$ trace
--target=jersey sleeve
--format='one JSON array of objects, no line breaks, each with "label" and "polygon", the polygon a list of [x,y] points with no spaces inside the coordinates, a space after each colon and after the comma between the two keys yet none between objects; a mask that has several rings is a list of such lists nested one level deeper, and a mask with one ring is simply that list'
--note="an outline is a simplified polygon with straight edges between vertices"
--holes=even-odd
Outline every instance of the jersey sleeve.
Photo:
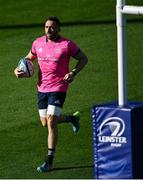
[{"label": "jersey sleeve", "polygon": [[80,49],[76,44],[77,43],[72,42],[74,41],[69,41],[68,46],[68,51],[69,55],[73,57],[76,56],[77,52],[78,53]]}]

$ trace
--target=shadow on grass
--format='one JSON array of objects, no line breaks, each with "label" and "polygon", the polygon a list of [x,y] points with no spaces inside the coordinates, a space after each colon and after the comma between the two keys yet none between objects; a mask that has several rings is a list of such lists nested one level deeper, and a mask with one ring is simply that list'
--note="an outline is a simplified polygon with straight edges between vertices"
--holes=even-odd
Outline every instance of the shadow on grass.
[{"label": "shadow on grass", "polygon": [[94,168],[94,165],[89,165],[87,166],[80,166],[66,167],[57,167],[52,170],[52,171],[63,170],[77,169],[91,168]]},{"label": "shadow on grass", "polygon": [[[74,26],[81,25],[79,26],[84,25],[99,25],[112,24],[116,24],[116,20],[115,19],[112,19],[108,20],[95,20],[79,21],[67,22],[63,22],[62,21],[61,26]],[[44,23],[36,23],[34,24],[15,24],[11,25],[13,24],[2,25],[1,23],[0,28],[1,29],[10,29],[25,28],[43,27],[44,25]],[[135,18],[133,19],[128,19],[127,21],[130,23],[139,23],[143,22],[143,18]]]}]

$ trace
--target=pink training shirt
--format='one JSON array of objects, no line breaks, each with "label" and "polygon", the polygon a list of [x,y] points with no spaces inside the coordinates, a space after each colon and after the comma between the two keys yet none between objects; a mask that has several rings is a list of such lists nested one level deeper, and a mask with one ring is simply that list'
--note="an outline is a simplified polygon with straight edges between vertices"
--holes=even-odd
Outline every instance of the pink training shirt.
[{"label": "pink training shirt", "polygon": [[38,60],[39,69],[38,86],[38,91],[41,92],[66,92],[68,87],[68,83],[63,80],[64,76],[69,72],[69,61],[71,56],[75,56],[78,52],[79,51],[79,47],[73,42],[62,37],[58,37],[60,38],[58,40],[54,42],[46,41],[46,36],[43,36],[38,38],[33,42],[31,51],[33,55],[36,55]]}]

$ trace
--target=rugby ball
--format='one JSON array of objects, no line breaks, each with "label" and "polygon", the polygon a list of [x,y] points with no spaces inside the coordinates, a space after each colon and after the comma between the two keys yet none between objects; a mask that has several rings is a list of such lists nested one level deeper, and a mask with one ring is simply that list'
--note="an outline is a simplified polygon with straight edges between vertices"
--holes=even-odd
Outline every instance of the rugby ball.
[{"label": "rugby ball", "polygon": [[25,72],[27,76],[25,77],[32,77],[34,73],[34,64],[29,60],[25,58],[24,58],[20,59],[20,60],[18,64],[18,69],[21,71]]}]

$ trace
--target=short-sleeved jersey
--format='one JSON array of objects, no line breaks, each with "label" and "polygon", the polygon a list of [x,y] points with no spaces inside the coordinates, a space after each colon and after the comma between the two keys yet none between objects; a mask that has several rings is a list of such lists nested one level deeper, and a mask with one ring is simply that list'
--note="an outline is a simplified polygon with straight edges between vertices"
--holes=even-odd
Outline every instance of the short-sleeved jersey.
[{"label": "short-sleeved jersey", "polygon": [[41,92],[66,92],[68,87],[68,83],[63,80],[64,76],[69,72],[69,61],[71,56],[73,57],[78,53],[79,49],[79,48],[73,41],[65,39],[66,38],[60,37],[59,37],[57,41],[46,41],[46,36],[43,36],[38,38],[33,42],[31,51],[33,55],[36,55],[38,60],[39,71],[38,78],[38,91]]}]

